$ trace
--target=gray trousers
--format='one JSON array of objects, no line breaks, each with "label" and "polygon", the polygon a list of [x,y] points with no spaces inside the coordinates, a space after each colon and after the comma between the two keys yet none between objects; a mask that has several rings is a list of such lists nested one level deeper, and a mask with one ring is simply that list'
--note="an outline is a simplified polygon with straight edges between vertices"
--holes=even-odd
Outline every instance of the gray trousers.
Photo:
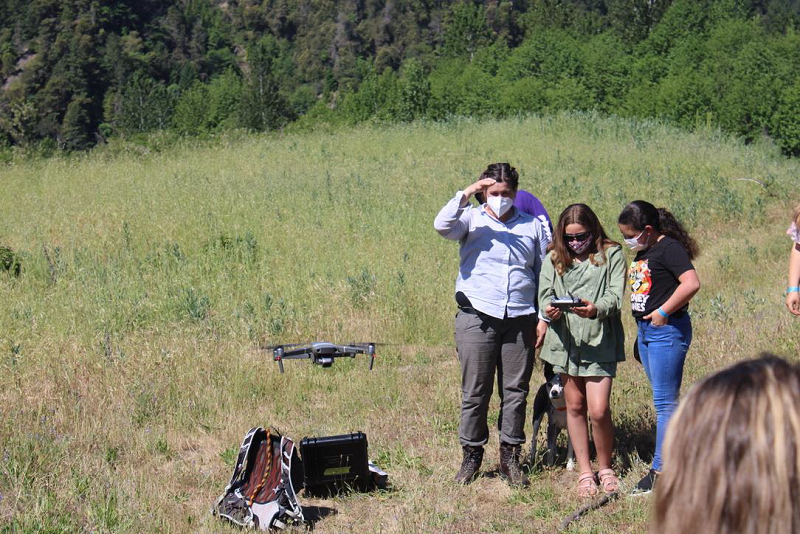
[{"label": "gray trousers", "polygon": [[498,319],[489,316],[470,314],[459,310],[455,320],[455,340],[462,373],[462,399],[459,438],[462,445],[481,446],[487,443],[489,435],[487,416],[496,369],[501,408],[498,424],[501,442],[514,445],[525,443],[524,428],[529,387],[534,358],[536,315],[528,315],[514,318]]}]

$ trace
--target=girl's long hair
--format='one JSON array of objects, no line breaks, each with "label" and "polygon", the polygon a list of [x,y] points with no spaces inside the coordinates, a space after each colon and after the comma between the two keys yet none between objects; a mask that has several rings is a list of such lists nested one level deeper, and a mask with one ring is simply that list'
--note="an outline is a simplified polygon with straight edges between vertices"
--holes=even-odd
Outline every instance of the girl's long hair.
[{"label": "girl's long hair", "polygon": [[742,533],[800,532],[800,378],[800,368],[770,354],[762,354],[760,359],[740,362],[697,382],[683,400],[670,423],[664,445],[664,473],[657,481],[654,515],[650,528],[653,533],[693,532]]},{"label": "girl's long hair", "polygon": [[793,220],[795,224],[799,229],[800,227],[800,204],[798,204],[795,208],[793,216]]},{"label": "girl's long hair", "polygon": [[569,205],[561,214],[554,233],[553,240],[548,247],[548,251],[552,251],[551,259],[558,274],[562,275],[572,266],[574,254],[569,247],[564,239],[565,228],[570,224],[580,224],[589,231],[594,239],[589,249],[590,253],[589,260],[594,265],[599,265],[595,255],[599,253],[602,259],[606,261],[606,249],[619,243],[609,239],[598,218],[588,205],[580,203]]},{"label": "girl's long hair", "polygon": [[680,242],[687,252],[690,260],[694,260],[699,255],[700,251],[698,244],[689,234],[677,219],[665,208],[656,208],[651,203],[641,200],[637,200],[626,205],[620,214],[618,220],[618,224],[624,224],[638,231],[644,230],[645,226],[649,225],[662,234],[673,238]]}]

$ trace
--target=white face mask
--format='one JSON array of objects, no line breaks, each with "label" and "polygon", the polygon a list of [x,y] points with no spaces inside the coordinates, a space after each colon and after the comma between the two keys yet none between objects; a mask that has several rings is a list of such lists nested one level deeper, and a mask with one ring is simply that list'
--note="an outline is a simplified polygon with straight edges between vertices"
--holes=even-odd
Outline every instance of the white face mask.
[{"label": "white face mask", "polygon": [[629,247],[632,251],[641,251],[647,247],[646,243],[639,243],[639,239],[644,233],[644,229],[637,237],[631,238],[625,238],[624,241]]},{"label": "white face mask", "polygon": [[513,205],[513,199],[507,197],[499,196],[490,196],[487,201],[487,203],[494,213],[498,218],[502,217]]}]

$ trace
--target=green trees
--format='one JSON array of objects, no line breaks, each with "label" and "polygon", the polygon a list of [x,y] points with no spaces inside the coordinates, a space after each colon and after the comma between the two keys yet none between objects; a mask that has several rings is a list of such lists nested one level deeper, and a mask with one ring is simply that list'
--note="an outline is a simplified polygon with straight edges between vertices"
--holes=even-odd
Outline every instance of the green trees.
[{"label": "green trees", "polygon": [[239,126],[238,115],[239,109],[242,104],[243,85],[240,76],[230,69],[207,84],[196,82],[193,86],[182,93],[176,103],[172,123],[175,130],[182,134],[189,135],[199,135]]},{"label": "green trees", "polygon": [[68,106],[61,125],[61,135],[64,147],[69,150],[81,150],[87,148],[92,142],[90,125],[91,126],[88,108],[91,104],[90,100],[86,97],[82,95],[76,95],[70,102]]},{"label": "green trees", "polygon": [[367,74],[357,91],[348,93],[345,98],[340,111],[346,122],[355,123],[362,122],[372,119],[387,121],[395,120],[398,115],[398,108],[401,98],[401,90],[396,74],[390,68],[386,68],[380,75],[373,68]]},{"label": "green trees", "polygon": [[445,28],[443,50],[445,54],[456,57],[467,55],[471,61],[474,57],[475,52],[481,47],[490,43],[490,36],[485,14],[484,7],[471,1],[465,0],[453,5],[449,14]]},{"label": "green trees", "polygon": [[302,127],[318,122],[407,121],[420,118],[443,119],[453,115],[497,116],[571,109],[590,109],[629,116],[660,116],[690,128],[700,124],[725,129],[748,141],[770,136],[788,153],[796,153],[796,87],[800,69],[800,7],[783,0],[492,0],[358,0],[230,0],[117,0],[110,2],[35,0],[0,0],[0,143],[27,144],[43,141],[71,150],[87,147],[104,138],[169,128],[183,135],[202,135],[228,128],[276,129],[302,116]]},{"label": "green trees", "polygon": [[163,84],[156,81],[143,72],[137,71],[123,88],[116,115],[116,123],[121,132],[132,133],[137,133],[166,128],[170,124],[175,97]]},{"label": "green trees", "polygon": [[786,86],[780,96],[778,107],[773,119],[773,130],[780,145],[784,152],[796,156],[800,156],[800,77],[797,77],[792,84]]},{"label": "green trees", "polygon": [[281,91],[277,76],[278,59],[280,55],[277,43],[270,35],[258,41],[248,50],[247,59],[248,72],[242,94],[239,109],[239,122],[242,126],[260,131],[278,128],[289,120],[289,106]]},{"label": "green trees", "polygon": [[428,109],[428,105],[431,95],[430,83],[426,74],[421,64],[413,59],[409,59],[404,65],[400,82],[399,99],[397,107],[396,117],[400,120],[405,121],[410,121],[425,116]]}]

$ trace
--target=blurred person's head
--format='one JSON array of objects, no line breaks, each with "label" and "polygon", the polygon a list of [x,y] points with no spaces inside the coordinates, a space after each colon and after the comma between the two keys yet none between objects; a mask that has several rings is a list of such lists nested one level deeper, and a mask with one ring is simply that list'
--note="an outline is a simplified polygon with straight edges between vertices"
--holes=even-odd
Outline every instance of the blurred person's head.
[{"label": "blurred person's head", "polygon": [[655,533],[693,532],[734,533],[780,533],[800,532],[800,368],[770,354],[762,354],[761,359],[739,362],[696,383],[683,400],[670,423],[664,446],[664,471],[657,484],[654,519],[650,530]]}]

